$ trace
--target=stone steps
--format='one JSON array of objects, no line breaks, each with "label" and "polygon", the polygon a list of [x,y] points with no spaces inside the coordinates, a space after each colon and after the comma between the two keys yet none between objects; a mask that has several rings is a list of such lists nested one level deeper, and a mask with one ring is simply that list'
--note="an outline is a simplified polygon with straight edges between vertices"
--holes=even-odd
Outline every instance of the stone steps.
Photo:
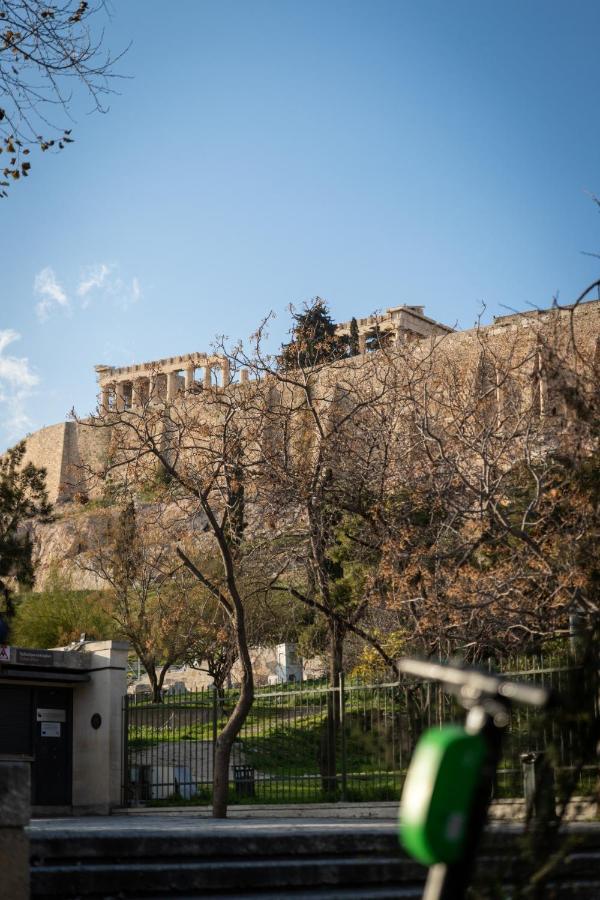
[{"label": "stone steps", "polygon": [[148,833],[60,835],[32,835],[32,897],[97,900],[111,898],[164,898],[247,897],[348,898],[419,898],[425,871],[400,853],[393,828],[382,832],[376,828],[355,832],[351,829],[300,829],[291,833],[275,828],[263,830],[258,834],[247,828],[242,835],[231,830],[211,835],[205,828],[201,834],[172,836],[167,829],[163,834]]},{"label": "stone steps", "polygon": [[[416,900],[422,896],[425,869],[407,858],[398,847],[395,825],[388,823],[288,823],[259,825],[255,822],[202,823],[165,821],[163,828],[110,826],[110,820],[95,828],[31,828],[32,897],[60,900],[198,900],[205,898],[237,900],[284,900],[389,900]],[[569,829],[570,851],[555,873],[545,895],[553,900],[573,897],[589,900],[600,898],[600,827]],[[518,848],[520,828],[492,828],[487,835],[478,862],[478,873],[488,885],[501,876],[509,898],[512,884],[521,882]]]}]

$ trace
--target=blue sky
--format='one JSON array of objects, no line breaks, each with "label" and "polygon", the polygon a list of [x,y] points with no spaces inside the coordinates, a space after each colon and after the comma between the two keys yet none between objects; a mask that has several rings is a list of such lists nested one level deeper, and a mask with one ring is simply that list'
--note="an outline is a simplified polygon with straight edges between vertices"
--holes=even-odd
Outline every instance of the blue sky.
[{"label": "blue sky", "polygon": [[106,115],[88,114],[89,103],[75,97],[74,143],[60,156],[35,158],[31,175],[0,204],[2,267],[0,319],[0,449],[36,428],[63,420],[73,404],[81,414],[94,407],[95,363],[120,365],[208,348],[215,334],[246,337],[271,308],[279,314],[270,332],[276,346],[290,327],[286,306],[320,294],[338,321],[402,303],[423,304],[431,317],[469,328],[485,302],[487,316],[571,298],[598,276],[598,261],[581,251],[600,251],[600,219],[589,193],[600,193],[597,40],[600,29],[598,1],[408,2],[404,0],[217,0],[118,0],[106,25],[106,43],[116,51],[133,42],[119,69],[125,75]]}]

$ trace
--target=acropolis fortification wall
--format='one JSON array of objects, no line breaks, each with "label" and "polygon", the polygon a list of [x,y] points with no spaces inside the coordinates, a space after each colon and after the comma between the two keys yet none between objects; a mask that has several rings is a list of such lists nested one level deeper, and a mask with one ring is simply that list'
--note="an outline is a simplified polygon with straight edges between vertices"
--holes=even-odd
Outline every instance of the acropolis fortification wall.
[{"label": "acropolis fortification wall", "polygon": [[[387,348],[410,344],[418,356],[433,355],[438,361],[433,368],[442,379],[446,367],[461,368],[467,380],[477,370],[484,345],[500,356],[511,353],[528,363],[533,373],[536,357],[535,350],[542,330],[558,332],[566,342],[574,333],[578,348],[591,358],[597,357],[600,335],[600,300],[581,304],[573,310],[538,310],[500,317],[489,326],[462,331],[455,331],[426,317],[422,307],[395,307],[382,317],[370,317],[358,320],[361,356],[367,353],[366,341],[373,333],[384,337]],[[150,394],[160,401],[173,401],[180,391],[196,395],[195,403],[202,404],[204,390],[221,390],[228,385],[230,372],[227,360],[219,356],[196,353],[125,367],[97,366],[99,389],[98,404],[100,410],[120,412],[146,402]],[[46,468],[48,492],[52,503],[69,502],[80,492],[92,497],[100,495],[100,486],[90,482],[86,472],[102,469],[111,451],[111,428],[91,428],[83,422],[70,421],[42,428],[27,437],[27,460]],[[348,378],[360,357],[352,357],[335,367],[346,366]],[[349,322],[337,327],[342,334],[349,334]],[[238,377],[242,385],[248,381],[248,374],[242,370]],[[235,382],[226,388],[234,390],[238,387]]]}]

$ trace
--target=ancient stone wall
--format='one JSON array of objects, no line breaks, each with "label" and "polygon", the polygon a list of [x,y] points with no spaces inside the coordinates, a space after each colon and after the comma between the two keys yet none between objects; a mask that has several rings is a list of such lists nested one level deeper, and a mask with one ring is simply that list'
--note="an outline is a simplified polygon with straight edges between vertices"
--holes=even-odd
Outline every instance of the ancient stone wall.
[{"label": "ancient stone wall", "polygon": [[80,423],[66,422],[43,428],[29,435],[26,439],[26,462],[31,462],[37,466],[43,466],[47,471],[47,487],[50,500],[54,503],[70,500],[77,494],[86,494],[91,497],[97,496],[100,490],[99,485],[89,480],[89,469],[99,470],[104,464],[108,453],[110,441],[110,431],[106,429],[93,429]]},{"label": "ancient stone wall", "polygon": [[[555,410],[550,384],[539,388],[545,342],[570,354],[569,366],[577,367],[577,361],[567,348],[573,337],[578,350],[588,361],[598,357],[598,343],[600,335],[600,300],[579,305],[575,310],[544,310],[498,317],[491,326],[459,332],[432,334],[390,352],[405,356],[407,365],[421,365],[429,378],[438,384],[446,384],[449,392],[459,386],[467,392],[478,378],[493,378],[494,360],[505,370],[510,367],[517,373],[524,402],[532,401],[534,391],[538,390],[545,415]],[[99,471],[107,461],[111,444],[111,428],[90,427],[84,423],[69,422],[47,427],[29,436],[27,440],[27,459],[48,469],[48,493],[53,502],[68,501],[78,494],[97,497],[103,486],[90,480],[89,470]],[[379,353],[366,353],[337,363],[320,374],[317,388],[325,397],[336,397],[337,384],[377,376]],[[181,402],[197,404],[199,418],[209,419],[219,404],[211,406],[208,393],[199,389],[192,378],[189,389],[180,384]],[[252,390],[252,382],[211,388],[206,390]],[[178,366],[190,361],[179,357],[169,362]],[[274,387],[273,402],[277,403],[276,394],[282,390]],[[122,372],[110,369],[111,377]],[[301,448],[305,443],[296,435]],[[109,377],[103,370],[102,379]],[[299,409],[299,420],[304,415]]]},{"label": "ancient stone wall", "polygon": [[43,428],[28,436],[26,440],[26,455],[25,462],[30,462],[37,466],[43,466],[47,472],[47,489],[51,501],[55,502],[62,493],[62,482],[65,460],[65,442],[67,423],[61,423]]}]

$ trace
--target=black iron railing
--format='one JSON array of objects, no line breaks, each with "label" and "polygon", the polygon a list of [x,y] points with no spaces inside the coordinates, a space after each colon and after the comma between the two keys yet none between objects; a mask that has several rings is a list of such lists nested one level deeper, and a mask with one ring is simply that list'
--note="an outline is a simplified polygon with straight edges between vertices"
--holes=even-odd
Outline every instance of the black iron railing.
[{"label": "black iron railing", "polygon": [[[398,799],[415,742],[424,729],[463,717],[454,699],[435,683],[400,680],[392,683],[366,684],[343,680],[334,688],[323,682],[292,684],[257,690],[253,707],[235,744],[230,765],[230,803],[304,803],[330,801],[370,801]],[[201,804],[210,802],[215,740],[237,701],[237,690],[205,690],[166,695],[159,705],[142,696],[126,696],[123,705],[123,801],[125,805]],[[498,797],[523,797],[522,753],[548,751],[558,773],[576,772],[578,793],[591,791],[598,772],[593,758],[581,760],[581,720],[547,716],[521,708],[514,709],[496,787]],[[554,665],[529,658],[524,665],[504,670],[513,677],[537,680],[567,695],[582,673],[576,666]],[[589,709],[590,716],[597,714],[597,709]]]}]

